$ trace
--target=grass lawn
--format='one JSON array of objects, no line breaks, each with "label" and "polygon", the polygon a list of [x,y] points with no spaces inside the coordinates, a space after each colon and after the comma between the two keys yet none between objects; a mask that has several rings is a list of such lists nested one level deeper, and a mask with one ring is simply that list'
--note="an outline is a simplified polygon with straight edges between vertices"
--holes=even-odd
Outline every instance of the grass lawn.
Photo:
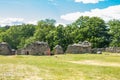
[{"label": "grass lawn", "polygon": [[120,54],[115,54],[105,53],[103,54],[70,54],[51,56],[27,56],[23,55],[9,56],[0,56],[0,80],[120,80]]}]

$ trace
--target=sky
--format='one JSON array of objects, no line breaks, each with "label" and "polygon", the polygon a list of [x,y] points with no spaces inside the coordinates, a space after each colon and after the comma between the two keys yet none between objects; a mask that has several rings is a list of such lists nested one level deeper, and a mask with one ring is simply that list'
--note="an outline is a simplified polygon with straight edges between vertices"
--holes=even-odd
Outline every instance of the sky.
[{"label": "sky", "polygon": [[37,21],[47,19],[54,19],[56,20],[56,24],[67,24],[71,23],[77,19],[81,16],[91,16],[89,17],[95,16],[100,17],[106,21],[108,21],[112,19],[119,19],[120,21],[120,0],[0,0],[0,26],[11,25],[16,25],[24,23],[35,24],[37,24]]}]

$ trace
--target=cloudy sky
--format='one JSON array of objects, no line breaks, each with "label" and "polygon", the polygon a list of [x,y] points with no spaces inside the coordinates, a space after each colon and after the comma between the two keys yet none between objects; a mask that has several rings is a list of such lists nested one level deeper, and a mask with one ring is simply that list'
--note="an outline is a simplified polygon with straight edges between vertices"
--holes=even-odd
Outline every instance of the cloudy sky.
[{"label": "cloudy sky", "polygon": [[0,24],[1,26],[8,25],[19,24],[23,23],[27,23],[36,24],[37,21],[43,19],[49,18],[54,19],[58,22],[56,23],[61,23],[65,24],[70,23],[74,21],[80,16],[97,16],[102,18],[106,21],[110,20],[111,19],[120,19],[120,0],[0,0]]}]

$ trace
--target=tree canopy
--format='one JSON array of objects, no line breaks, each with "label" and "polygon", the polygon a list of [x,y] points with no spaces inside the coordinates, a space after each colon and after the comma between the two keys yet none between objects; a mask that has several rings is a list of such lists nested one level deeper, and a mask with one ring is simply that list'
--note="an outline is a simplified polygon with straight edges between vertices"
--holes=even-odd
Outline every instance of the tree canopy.
[{"label": "tree canopy", "polygon": [[80,41],[88,41],[92,43],[92,47],[99,48],[101,47],[116,46],[120,47],[120,20],[111,20],[107,23],[102,19],[98,17],[95,17],[81,16],[74,22],[70,24],[69,24],[65,27],[61,24],[57,26],[55,26],[56,21],[53,19],[49,19],[38,21],[38,24],[36,25],[26,24],[10,26],[0,27],[0,42],[6,42],[10,44],[12,48],[17,49],[22,48],[31,43],[35,41],[43,41],[48,42],[49,45],[51,49],[52,50],[55,45],[61,45],[65,51],[68,45],[70,44],[77,43]]}]

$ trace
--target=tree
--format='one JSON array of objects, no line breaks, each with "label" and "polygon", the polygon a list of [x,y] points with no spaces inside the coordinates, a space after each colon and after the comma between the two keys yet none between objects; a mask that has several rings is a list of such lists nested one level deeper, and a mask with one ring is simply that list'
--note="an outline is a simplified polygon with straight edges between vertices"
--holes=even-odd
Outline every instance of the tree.
[{"label": "tree", "polygon": [[51,20],[47,19],[45,20],[43,20],[39,21],[37,26],[36,29],[34,36],[36,40],[43,41],[47,41],[46,38],[46,37],[52,29],[53,31],[55,27],[55,22],[52,18]]},{"label": "tree", "polygon": [[79,19],[74,22],[75,25],[79,27],[79,28],[80,29],[75,32],[79,34],[77,35],[76,36],[77,41],[78,40],[85,41],[86,40],[92,43],[92,47],[104,47],[108,46],[109,42],[108,38],[109,36],[107,32],[108,32],[108,28],[105,23],[104,20],[98,17],[91,17],[91,18],[87,16],[81,16]]},{"label": "tree", "polygon": [[113,19],[115,20],[110,20],[108,23],[108,24],[110,28],[109,34],[111,35],[110,39],[111,41],[110,46],[116,47],[120,47],[120,20],[117,20]]},{"label": "tree", "polygon": [[66,41],[65,30],[63,26],[64,25],[58,25],[56,28],[56,33],[54,37],[55,41],[55,45],[61,45],[65,50]]},{"label": "tree", "polygon": [[33,42],[34,40],[37,41],[41,41],[48,42],[49,46],[50,44],[51,50],[53,48],[54,44],[54,42],[53,37],[54,39],[53,35],[54,37],[55,23],[56,21],[52,19],[45,19],[47,20],[43,20],[39,21],[35,31],[35,33],[33,37],[34,37],[33,40],[34,38]]},{"label": "tree", "polygon": [[28,25],[30,24],[26,25],[24,24],[22,25],[18,25],[12,26],[7,30],[5,31],[7,32],[2,33],[1,36],[1,41],[2,41],[6,42],[10,44],[12,48],[17,49],[18,48],[22,48],[24,46],[25,42],[25,40],[32,36],[33,36],[35,30],[35,26],[33,25]]}]

